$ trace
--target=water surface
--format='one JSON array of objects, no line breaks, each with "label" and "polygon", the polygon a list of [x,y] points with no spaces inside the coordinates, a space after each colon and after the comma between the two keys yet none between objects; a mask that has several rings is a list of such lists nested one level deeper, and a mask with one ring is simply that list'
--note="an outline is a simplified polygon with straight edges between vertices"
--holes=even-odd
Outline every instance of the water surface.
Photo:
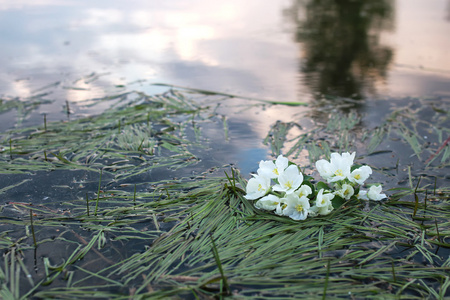
[{"label": "water surface", "polygon": [[[3,169],[0,179],[2,247],[13,262],[16,247],[21,251],[27,268],[35,272],[22,278],[21,293],[27,292],[27,281],[48,279],[46,259],[55,267],[90,240],[97,243],[83,260],[71,263],[50,287],[39,287],[41,295],[55,295],[57,288],[67,286],[71,293],[80,292],[71,288],[72,274],[77,287],[86,285],[80,266],[98,274],[98,282],[105,283],[102,271],[137,254],[145,256],[154,240],[162,238],[180,219],[174,207],[160,207],[158,202],[167,203],[171,196],[189,200],[190,183],[222,176],[234,166],[248,179],[260,160],[286,153],[309,174],[318,177],[312,170],[314,159],[322,158],[328,146],[334,151],[358,151],[357,162],[371,164],[374,171],[371,181],[383,184],[386,191],[390,188],[412,188],[420,183],[420,201],[425,203],[424,220],[410,219],[412,194],[404,197],[406,203],[368,204],[365,209],[381,217],[391,208],[407,222],[399,241],[412,247],[383,253],[379,259],[390,268],[394,253],[396,268],[424,265],[439,268],[448,263],[448,248],[435,246],[433,232],[439,225],[444,236],[446,221],[437,212],[446,204],[443,195],[448,192],[449,149],[445,142],[450,133],[450,63],[447,52],[450,47],[450,2],[409,0],[337,1],[326,0],[226,1],[81,1],[0,1],[0,54],[0,159]],[[186,112],[170,113],[151,124],[140,114],[152,101],[150,95],[167,92],[170,88],[151,84],[162,83],[237,95],[243,98],[175,91],[180,99],[193,99],[194,103],[181,101],[179,108],[187,106]],[[101,126],[80,137],[83,143],[58,146],[60,130],[78,126],[75,121],[87,116],[86,128],[102,118]],[[373,243],[355,245],[373,253],[392,241],[389,221],[378,224],[366,215],[363,222],[369,233],[378,235],[376,228],[384,226],[388,235]],[[145,139],[119,143],[119,138],[149,133],[151,138],[161,138],[162,156],[140,151]],[[132,103],[137,115],[126,119],[123,110],[106,120],[101,117],[110,107]],[[86,157],[76,157],[86,150],[79,146],[94,140],[101,132],[107,132],[108,139],[92,148]],[[266,105],[247,98],[305,102],[308,106]],[[31,206],[34,210],[39,246],[35,248],[29,232]],[[173,158],[169,145],[186,147],[174,164],[167,167],[160,161]],[[114,292],[131,293],[133,288],[121,283],[124,276],[115,274]],[[100,194],[101,200],[98,220],[87,214],[85,199],[89,200],[91,212]],[[23,162],[33,167],[17,175],[10,170]],[[33,141],[41,147],[25,154],[20,152],[22,145],[33,147]],[[438,278],[426,275],[434,290],[439,288]],[[435,253],[432,259],[417,252],[424,249]],[[128,178],[126,172],[138,172],[140,167],[148,170]],[[138,210],[131,200],[136,185]],[[136,265],[139,282],[146,279]],[[346,246],[336,252],[352,254]],[[432,209],[425,209],[428,194]],[[409,278],[402,278],[402,285],[409,286]],[[12,128],[27,130],[9,133]],[[143,96],[147,102],[134,101]],[[357,238],[366,235],[365,228]],[[153,162],[160,167],[149,168]],[[427,164],[435,153],[436,159]]]},{"label": "water surface", "polygon": [[40,107],[40,113],[47,112],[52,115],[60,112],[66,100],[70,102],[74,111],[93,113],[95,109],[83,110],[82,100],[104,96],[123,86],[134,88],[130,82],[144,81],[139,87],[151,93],[162,91],[148,86],[151,82],[161,82],[261,98],[291,101],[311,101],[326,95],[343,96],[357,99],[379,97],[427,96],[437,94],[449,95],[450,63],[447,52],[450,46],[449,2],[444,0],[436,1],[405,0],[353,1],[280,0],[263,3],[255,0],[244,3],[240,1],[176,1],[164,2],[132,1],[125,4],[121,1],[4,1],[0,4],[1,46],[0,96],[9,97],[30,97],[51,83],[60,83],[46,90],[53,93],[47,97],[57,102],[53,105]]}]

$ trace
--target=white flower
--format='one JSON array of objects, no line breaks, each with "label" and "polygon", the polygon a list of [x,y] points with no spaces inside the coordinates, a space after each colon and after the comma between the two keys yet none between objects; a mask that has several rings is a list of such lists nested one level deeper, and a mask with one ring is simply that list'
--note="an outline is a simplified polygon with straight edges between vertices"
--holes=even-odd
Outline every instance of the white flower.
[{"label": "white flower", "polygon": [[299,197],[295,194],[288,194],[286,197],[286,205],[287,205],[283,211],[283,215],[289,216],[291,219],[296,220],[303,220],[307,218],[308,212],[310,205],[309,201],[307,197]]},{"label": "white flower", "polygon": [[330,204],[326,206],[320,207],[315,206],[317,205],[312,206],[309,210],[309,215],[313,217],[319,215],[327,215],[334,209],[330,201]]},{"label": "white flower", "polygon": [[254,177],[249,180],[246,187],[246,193],[248,193],[244,196],[246,199],[253,200],[259,198],[267,194],[267,193],[270,189],[270,178],[263,176],[253,175]]},{"label": "white flower", "polygon": [[330,205],[331,205],[331,201],[334,197],[335,195],[331,193],[328,193],[324,194],[324,189],[321,189],[317,195],[315,205],[320,208],[321,207],[326,207]]},{"label": "white flower", "polygon": [[275,209],[275,212],[276,214],[281,216],[284,215],[283,212],[284,210],[287,206],[286,202],[286,198],[282,198],[280,203],[279,203]]},{"label": "white flower", "polygon": [[282,156],[283,155],[279,155],[276,160],[275,163],[272,161],[261,161],[259,164],[259,168],[257,172],[259,176],[260,175],[265,176],[271,178],[277,178],[288,166],[288,160],[287,158]]},{"label": "white flower", "polygon": [[318,171],[322,178],[326,179],[328,183],[337,181],[342,180],[350,176],[350,169],[353,163],[353,160],[355,156],[355,151],[351,155],[347,152],[341,155],[337,153],[332,153],[331,156],[330,162],[322,159],[316,162],[316,167]]},{"label": "white flower", "polygon": [[348,178],[352,183],[356,183],[360,185],[364,184],[364,182],[372,173],[372,169],[368,166],[363,166],[351,172],[350,176],[348,176]]},{"label": "white flower", "polygon": [[380,185],[376,186],[374,185],[370,187],[367,193],[368,198],[371,200],[379,201],[387,197],[385,194],[381,194],[382,188],[382,186]]},{"label": "white flower", "polygon": [[[348,152],[344,152],[346,153],[342,153],[341,158],[341,159],[346,161],[346,164],[351,165],[349,166],[353,165],[353,163],[356,152],[354,152],[351,154]],[[338,152],[337,154],[336,152],[335,154],[339,156]],[[333,154],[331,154],[331,155],[333,159]]]},{"label": "white flower", "polygon": [[316,168],[318,171],[321,177],[328,181],[328,179],[332,177],[333,175],[330,162],[327,161],[323,159],[321,159],[315,163]]},{"label": "white flower", "polygon": [[351,198],[354,194],[354,190],[352,186],[348,184],[343,184],[341,189],[336,191],[334,194],[339,196],[342,198],[347,200]]},{"label": "white flower", "polygon": [[270,194],[262,198],[255,203],[255,207],[259,209],[270,210],[274,210],[279,206],[280,206],[281,199],[278,197],[272,194]]},{"label": "white flower", "polygon": [[367,195],[367,191],[363,190],[360,190],[357,196],[356,197],[361,200],[369,200],[368,196]]},{"label": "white flower", "polygon": [[284,215],[283,212],[286,207],[287,209],[287,205],[286,203],[287,199],[286,197],[278,199],[280,200],[280,201],[276,207],[275,209],[275,213],[278,215],[282,216]]},{"label": "white flower", "polygon": [[313,207],[312,205],[308,211],[308,215],[312,217],[314,217],[318,215],[319,208],[317,206],[313,205]]},{"label": "white flower", "polygon": [[309,196],[312,192],[312,188],[307,185],[301,185],[299,189],[295,191],[295,194],[300,197],[300,198],[304,196]]},{"label": "white flower", "polygon": [[285,192],[286,194],[290,194],[294,192],[300,186],[303,181],[303,176],[296,165],[292,165],[287,168],[280,175],[278,178],[279,183],[273,186],[273,190],[278,191]]}]

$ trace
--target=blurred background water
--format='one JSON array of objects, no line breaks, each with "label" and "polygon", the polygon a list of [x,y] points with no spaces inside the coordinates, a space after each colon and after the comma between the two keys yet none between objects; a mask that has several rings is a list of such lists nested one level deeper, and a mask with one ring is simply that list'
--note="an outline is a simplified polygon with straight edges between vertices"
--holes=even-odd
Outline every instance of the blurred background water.
[{"label": "blurred background water", "polygon": [[[96,99],[130,90],[139,90],[150,94],[164,92],[168,88],[152,86],[151,83],[163,83],[281,101],[301,101],[317,105],[323,98],[338,97],[355,100],[352,108],[369,116],[366,121],[381,119],[390,104],[400,99],[413,98],[440,97],[448,102],[450,94],[450,0],[425,1],[421,0],[338,0],[210,1],[145,1],[141,0],[123,1],[19,0],[15,1],[0,1],[0,97],[7,100],[36,98],[49,100],[30,110],[25,117],[15,110],[0,114],[0,133],[17,125],[18,120],[22,126],[42,123],[44,113],[48,121],[66,119],[67,109],[75,117],[96,114],[108,107],[109,103],[92,104]],[[271,107],[256,115],[242,115],[229,120],[230,130],[238,140],[244,141],[233,160],[245,161],[245,157],[264,158],[266,152],[260,143],[274,122],[291,120],[293,114],[303,109]],[[375,99],[385,100],[372,104]],[[316,119],[325,117],[319,113]]]},{"label": "blurred background water", "polygon": [[[244,1],[146,1],[120,1],[20,0],[16,1],[0,1],[0,65],[0,96],[27,97],[49,84],[57,82],[66,89],[54,89],[52,97],[63,103],[67,100],[75,105],[79,101],[104,95],[104,87],[122,86],[136,81],[161,82],[256,97],[289,101],[310,101],[327,94],[353,98],[415,96],[450,93],[450,60],[447,53],[450,48],[450,2],[446,0],[425,1],[421,0],[377,0],[365,1],[343,0],[279,0],[264,2],[254,0]],[[76,80],[93,74],[99,77],[95,84],[91,85]],[[53,108],[45,107],[41,109],[59,111],[61,107],[57,101]]]}]

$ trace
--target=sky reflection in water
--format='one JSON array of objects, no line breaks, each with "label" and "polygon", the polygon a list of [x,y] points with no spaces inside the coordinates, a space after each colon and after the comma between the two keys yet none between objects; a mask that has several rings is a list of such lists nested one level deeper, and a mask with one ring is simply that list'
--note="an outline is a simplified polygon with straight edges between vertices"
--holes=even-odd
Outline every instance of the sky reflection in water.
[{"label": "sky reflection in water", "polygon": [[[52,92],[45,97],[55,102],[50,105],[42,105],[36,113],[30,117],[29,124],[42,122],[40,114],[47,113],[49,121],[63,119],[66,99],[75,115],[98,113],[109,104],[87,107],[85,100],[136,89],[151,93],[163,92],[164,88],[151,87],[148,83],[159,82],[269,99],[288,101],[314,101],[325,96],[341,96],[357,99],[413,96],[450,95],[450,61],[447,54],[450,44],[449,1],[393,0],[362,1],[300,0],[257,1],[188,1],[55,1],[49,0],[23,1],[0,1],[0,19],[2,54],[0,58],[0,95],[4,97],[28,97],[43,92]],[[296,112],[290,109],[281,112],[273,107],[264,112],[264,120],[258,120],[260,116],[248,114],[248,119],[237,116],[229,122],[248,126],[233,126],[241,140],[246,140],[244,130],[253,130],[252,136],[258,144],[276,119],[290,120]],[[1,116],[0,129],[11,128],[10,116]],[[358,109],[367,110],[362,100]],[[258,145],[246,147],[258,152]],[[41,88],[56,82],[46,90]]]},{"label": "sky reflection in water", "polygon": [[[103,79],[111,84],[121,84],[144,79],[154,82],[162,82],[273,99],[291,100],[316,98],[316,93],[353,97],[381,95],[421,95],[433,92],[438,81],[448,81],[450,74],[450,63],[446,52],[450,47],[450,23],[448,19],[448,1],[436,1],[431,4],[425,1],[409,0],[350,1],[284,0],[264,2],[253,0],[243,4],[239,1],[175,1],[165,2],[133,1],[125,3],[120,1],[11,1],[0,1],[1,44],[2,48],[0,82],[1,94],[27,97],[35,89],[55,80],[65,80],[69,83],[93,72],[111,74]],[[91,92],[67,91],[65,97],[73,102],[91,95],[101,96],[101,92],[90,87]]]}]

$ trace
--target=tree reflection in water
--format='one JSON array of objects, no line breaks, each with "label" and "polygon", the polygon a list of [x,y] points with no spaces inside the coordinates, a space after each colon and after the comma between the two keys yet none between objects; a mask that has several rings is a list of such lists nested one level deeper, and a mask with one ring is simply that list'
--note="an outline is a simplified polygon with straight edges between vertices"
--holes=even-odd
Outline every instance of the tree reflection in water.
[{"label": "tree reflection in water", "polygon": [[446,20],[449,21],[450,21],[450,0],[449,0],[447,4],[447,13]]},{"label": "tree reflection in water", "polygon": [[284,11],[285,15],[295,22],[296,28],[295,40],[301,44],[301,59],[300,70],[303,75],[304,84],[320,95],[330,95],[356,98],[360,98],[371,94],[376,94],[376,83],[384,81],[395,51],[388,46],[381,44],[380,39],[382,31],[389,31],[394,29],[394,0],[293,0],[292,6]]}]

